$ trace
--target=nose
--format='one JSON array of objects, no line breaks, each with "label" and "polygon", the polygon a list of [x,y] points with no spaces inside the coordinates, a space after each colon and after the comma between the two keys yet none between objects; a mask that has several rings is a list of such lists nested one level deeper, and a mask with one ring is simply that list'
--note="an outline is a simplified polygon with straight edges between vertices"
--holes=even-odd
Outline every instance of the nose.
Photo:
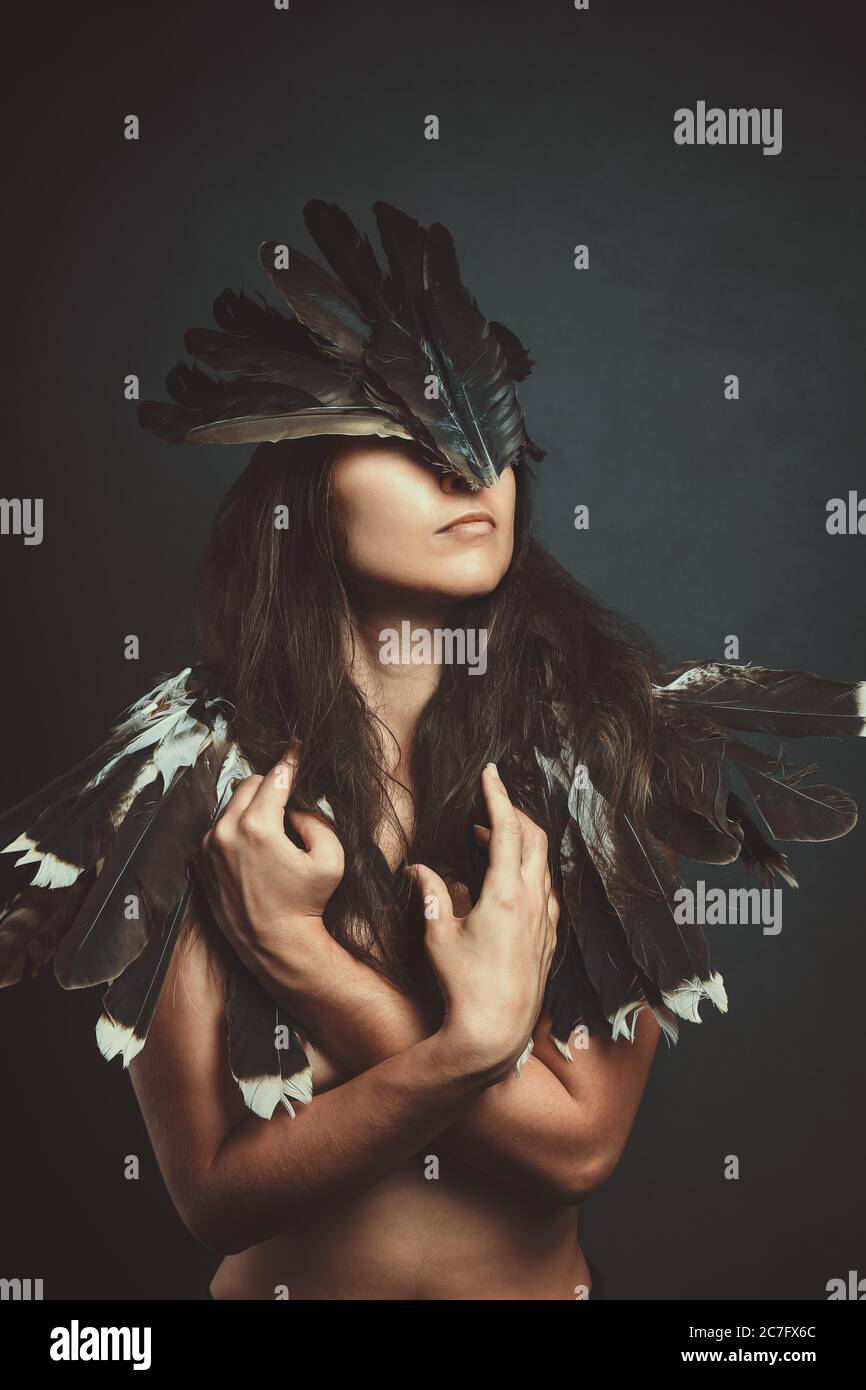
[{"label": "nose", "polygon": [[476,490],[470,484],[468,480],[460,474],[450,471],[442,471],[439,481],[440,490],[446,495],[473,494]]}]

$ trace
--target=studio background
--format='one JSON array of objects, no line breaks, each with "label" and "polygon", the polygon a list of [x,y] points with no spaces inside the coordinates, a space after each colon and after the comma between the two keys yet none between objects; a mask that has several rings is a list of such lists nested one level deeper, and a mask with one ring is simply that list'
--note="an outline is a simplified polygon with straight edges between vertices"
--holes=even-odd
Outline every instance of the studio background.
[{"label": "studio background", "polygon": [[[536,468],[537,535],[576,576],[647,629],[669,661],[721,657],[727,634],[740,636],[740,660],[846,679],[866,678],[863,608],[865,537],[826,535],[826,500],[864,488],[862,34],[856,5],[619,3],[421,3],[293,0],[287,14],[248,0],[124,8],[101,3],[31,11],[9,55],[5,166],[12,193],[4,302],[8,357],[2,496],[45,498],[43,544],[0,535],[5,641],[0,810],[25,797],[92,749],[124,706],[194,658],[190,602],[192,572],[218,502],[252,450],[164,444],[138,427],[122,378],[138,373],[144,397],[159,398],[187,326],[211,324],[211,302],[225,285],[275,298],[256,262],[259,241],[280,239],[312,252],[300,211],[312,196],[338,202],[371,234],[376,198],[453,229],[465,278],[483,310],[518,332],[538,366],[520,391],[530,433],[549,453]],[[864,1267],[863,1121],[864,826],[825,846],[789,847],[802,890],[785,890],[782,934],[741,925],[706,929],[731,1002],[727,1017],[703,1001],[701,1027],[682,1023],[676,1049],[660,1043],[638,1118],[616,1176],[582,1208],[581,1241],[615,1298],[824,1298],[827,1280]],[[102,991],[65,995],[49,973],[0,993],[0,1275],[44,1278],[45,1298],[193,1298],[216,1260],[187,1236],[166,1195],[126,1073],[99,1057],[93,1032]],[[783,151],[675,146],[673,111],[697,104],[783,108]],[[866,808],[866,744],[815,740],[801,754]],[[125,1155],[141,1155],[141,1180],[124,1181]],[[123,660],[123,638],[140,637],[141,661]],[[140,141],[122,139],[127,114],[141,117]],[[723,399],[726,374],[740,376],[740,401]],[[573,269],[575,244],[589,245],[590,270]],[[590,530],[573,529],[574,506],[589,505]],[[712,883],[746,883],[740,871],[713,871]],[[424,118],[439,115],[440,140],[424,140]],[[725,1157],[739,1155],[741,1178],[724,1180]]]}]

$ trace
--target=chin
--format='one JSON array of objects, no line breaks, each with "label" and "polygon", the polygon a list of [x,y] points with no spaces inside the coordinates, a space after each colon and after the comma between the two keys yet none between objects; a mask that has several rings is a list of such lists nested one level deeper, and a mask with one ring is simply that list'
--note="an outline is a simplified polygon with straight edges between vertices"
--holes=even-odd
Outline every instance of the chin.
[{"label": "chin", "polygon": [[437,577],[438,583],[464,591],[468,597],[474,593],[489,593],[500,583],[508,568],[510,556],[503,558],[501,554],[493,555],[477,551],[473,554],[468,553],[452,559],[450,563],[440,568]]},{"label": "chin", "polygon": [[476,552],[432,561],[400,569],[364,567],[354,570],[354,577],[373,593],[391,592],[428,603],[454,603],[489,594],[497,588],[508,568],[508,559]]},{"label": "chin", "polygon": [[503,578],[505,571],[499,566],[493,568],[484,566],[472,573],[455,574],[452,578],[437,574],[431,586],[451,601],[465,600],[487,595],[494,591]]}]

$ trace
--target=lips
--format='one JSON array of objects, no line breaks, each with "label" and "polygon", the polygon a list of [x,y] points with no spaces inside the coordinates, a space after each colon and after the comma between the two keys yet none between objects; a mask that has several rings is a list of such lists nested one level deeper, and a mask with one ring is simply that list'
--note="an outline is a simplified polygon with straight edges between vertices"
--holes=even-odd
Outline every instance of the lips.
[{"label": "lips", "polygon": [[464,525],[468,526],[472,524],[485,523],[491,527],[495,527],[495,522],[493,517],[489,512],[481,510],[472,510],[458,516],[445,526],[440,529],[439,534]]}]

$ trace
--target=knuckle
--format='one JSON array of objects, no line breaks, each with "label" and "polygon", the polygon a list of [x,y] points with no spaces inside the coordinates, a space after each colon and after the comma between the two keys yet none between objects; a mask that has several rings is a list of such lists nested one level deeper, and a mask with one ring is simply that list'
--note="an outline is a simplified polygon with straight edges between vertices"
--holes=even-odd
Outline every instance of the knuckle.
[{"label": "knuckle", "polygon": [[515,911],[519,907],[520,898],[517,891],[503,885],[494,888],[492,895],[493,905],[497,910],[510,913]]},{"label": "knuckle", "polygon": [[239,780],[235,783],[232,793],[226,805],[226,810],[235,803],[234,809],[237,810],[237,806],[242,788],[252,788],[257,789],[264,779],[260,774],[251,774],[250,776]]},{"label": "knuckle", "polygon": [[266,840],[268,833],[267,827],[260,816],[247,812],[240,818],[239,829],[245,840],[255,844]]},{"label": "knuckle", "polygon": [[223,849],[231,843],[233,838],[233,833],[229,822],[224,819],[220,819],[216,824],[210,834],[210,839],[212,846],[219,850]]}]

